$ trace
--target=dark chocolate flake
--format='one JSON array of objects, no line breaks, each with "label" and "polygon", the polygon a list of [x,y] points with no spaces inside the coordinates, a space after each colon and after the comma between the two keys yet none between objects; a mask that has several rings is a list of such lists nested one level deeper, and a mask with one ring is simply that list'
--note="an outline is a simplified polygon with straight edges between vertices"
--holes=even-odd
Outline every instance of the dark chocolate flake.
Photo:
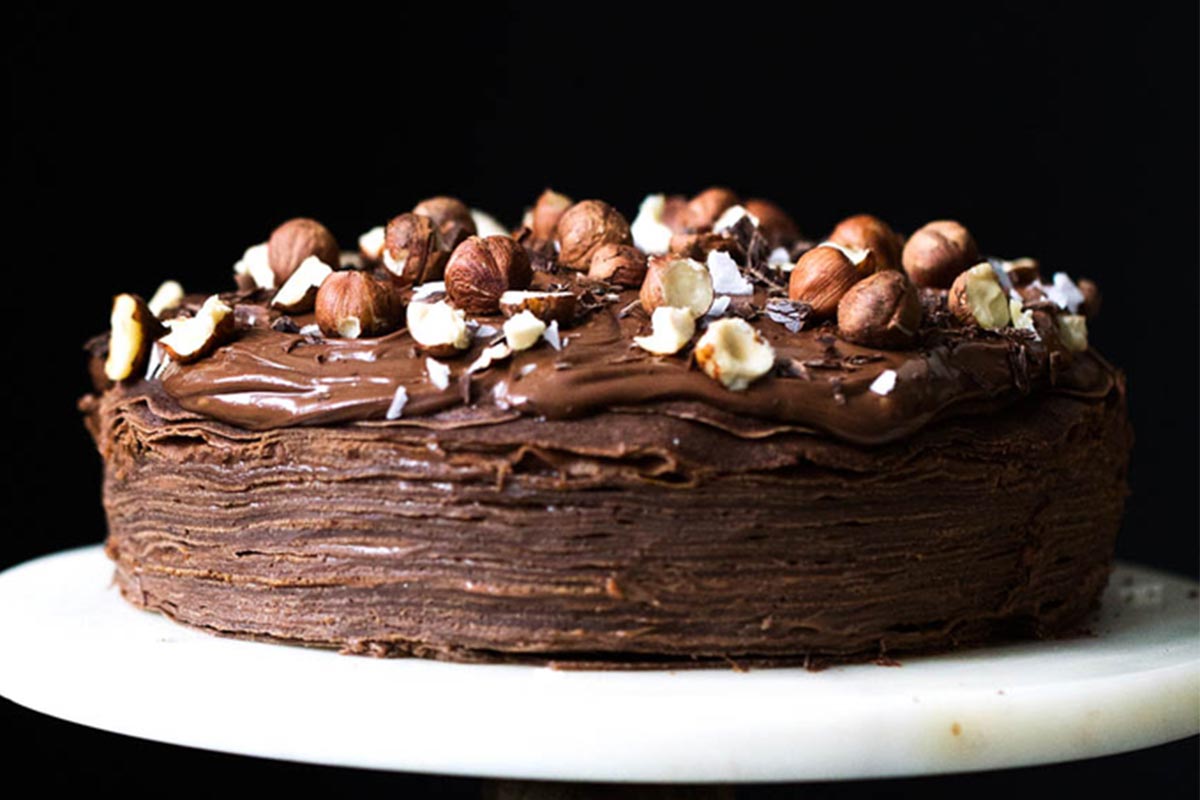
[{"label": "dark chocolate flake", "polygon": [[792,333],[797,333],[804,328],[812,313],[811,306],[803,301],[796,301],[779,298],[773,298],[767,301],[764,312],[769,319],[783,326]]}]

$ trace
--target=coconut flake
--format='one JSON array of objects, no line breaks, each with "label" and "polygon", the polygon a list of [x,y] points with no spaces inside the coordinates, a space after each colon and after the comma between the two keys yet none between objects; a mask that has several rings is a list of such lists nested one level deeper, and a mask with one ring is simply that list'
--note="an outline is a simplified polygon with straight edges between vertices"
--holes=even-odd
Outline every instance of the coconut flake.
[{"label": "coconut flake", "polygon": [[767,261],[767,266],[785,271],[790,271],[794,266],[788,249],[783,247],[777,247],[768,254]]},{"label": "coconut flake", "polygon": [[391,420],[399,419],[408,400],[408,394],[406,388],[402,385],[397,387],[391,403],[388,408],[385,415],[386,419]]},{"label": "coconut flake", "polygon": [[753,294],[753,284],[742,275],[736,261],[726,252],[713,250],[708,253],[706,264],[712,277],[713,290],[714,294],[737,295],[748,295]]},{"label": "coconut flake", "polygon": [[410,302],[419,302],[434,295],[440,294],[444,294],[446,290],[444,281],[423,283],[415,288]]},{"label": "coconut flake", "polygon": [[885,396],[889,394],[894,390],[897,379],[897,373],[893,370],[889,369],[881,372],[871,384],[869,388],[870,391],[881,396]]},{"label": "coconut flake", "polygon": [[147,381],[156,379],[171,361],[170,357],[162,346],[157,342],[153,342],[149,356],[145,378]]},{"label": "coconut flake", "polygon": [[476,235],[482,238],[497,235],[508,236],[509,232],[497,219],[483,211],[476,209],[470,209],[470,214],[475,225],[476,229]]},{"label": "coconut flake", "polygon": [[450,370],[449,366],[431,357],[427,357],[425,363],[426,371],[431,383],[440,390],[444,390],[448,388],[450,380]]},{"label": "coconut flake", "polygon": [[319,325],[315,324],[309,324],[300,328],[298,332],[301,336],[316,337],[321,337],[321,331]]},{"label": "coconut flake", "polygon": [[498,343],[484,349],[474,362],[469,365],[466,370],[467,374],[472,374],[487,369],[494,363],[510,356],[513,352],[511,347],[505,343]]},{"label": "coconut flake", "polygon": [[1065,272],[1058,272],[1053,275],[1052,284],[1048,285],[1038,282],[1034,283],[1052,303],[1073,314],[1077,313],[1084,300],[1084,296],[1077,286]]},{"label": "coconut flake", "polygon": [[711,318],[717,318],[723,316],[728,309],[731,303],[731,298],[726,295],[722,295],[715,298],[705,316]]},{"label": "coconut flake", "polygon": [[997,280],[1006,293],[1011,297],[1015,290],[1010,276],[1008,270],[1011,266],[1012,262],[997,258],[992,257],[988,257],[988,261],[992,268]]},{"label": "coconut flake", "polygon": [[382,256],[384,250],[386,238],[386,232],[384,226],[375,226],[358,237],[358,244],[361,252],[369,258],[379,260]]},{"label": "coconut flake", "polygon": [[473,321],[469,321],[467,326],[472,327],[472,336],[475,338],[490,338],[497,335],[501,330],[489,324],[481,324]]},{"label": "coconut flake", "polygon": [[551,347],[557,351],[561,351],[564,347],[560,338],[558,320],[552,320],[543,332],[541,337],[549,343]]}]

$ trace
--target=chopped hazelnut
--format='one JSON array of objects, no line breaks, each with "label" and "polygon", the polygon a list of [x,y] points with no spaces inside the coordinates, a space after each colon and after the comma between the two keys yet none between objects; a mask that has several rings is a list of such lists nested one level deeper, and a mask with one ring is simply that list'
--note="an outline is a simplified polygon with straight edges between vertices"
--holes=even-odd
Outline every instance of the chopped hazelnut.
[{"label": "chopped hazelnut", "polygon": [[959,274],[954,281],[949,293],[949,310],[961,321],[968,324],[974,323],[985,329],[999,329],[1009,324],[1011,320],[1008,296],[1001,285],[991,264],[984,261]]},{"label": "chopped hazelnut", "polygon": [[514,352],[518,352],[530,348],[540,340],[547,327],[546,323],[526,309],[506,320],[503,326],[506,341]]},{"label": "chopped hazelnut", "polygon": [[650,260],[646,276],[640,291],[640,301],[647,312],[651,313],[660,306],[686,308],[697,318],[704,315],[712,305],[714,296],[711,273],[703,264],[691,259],[684,259],[667,256],[657,256]]},{"label": "chopped hazelnut", "polygon": [[705,373],[729,389],[735,391],[745,390],[754,381],[771,371],[775,362],[775,351],[750,324],[739,318],[724,318],[712,322],[698,341],[694,350],[696,360]]},{"label": "chopped hazelnut", "polygon": [[660,306],[654,310],[651,318],[652,330],[651,335],[634,337],[634,342],[641,348],[656,355],[670,355],[679,351],[691,340],[696,328],[695,318],[689,309]]},{"label": "chopped hazelnut", "polygon": [[160,339],[159,343],[176,362],[190,363],[208,355],[231,338],[234,332],[235,324],[233,309],[222,301],[217,295],[212,295],[205,300],[194,317],[174,320],[169,333]]}]

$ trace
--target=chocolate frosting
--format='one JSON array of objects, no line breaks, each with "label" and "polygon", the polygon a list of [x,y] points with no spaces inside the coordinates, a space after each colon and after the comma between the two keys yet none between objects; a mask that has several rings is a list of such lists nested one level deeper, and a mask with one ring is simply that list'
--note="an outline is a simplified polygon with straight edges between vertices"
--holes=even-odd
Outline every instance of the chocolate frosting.
[{"label": "chocolate frosting", "polygon": [[[743,392],[730,391],[697,369],[685,355],[658,358],[632,345],[632,337],[648,330],[647,316],[636,307],[636,292],[613,293],[563,333],[561,352],[544,342],[488,369],[466,377],[467,368],[487,343],[481,336],[466,353],[449,361],[452,377],[448,389],[434,387],[411,337],[405,329],[377,339],[328,339],[278,331],[270,326],[278,315],[263,307],[242,305],[238,318],[249,323],[237,339],[196,364],[169,366],[162,376],[163,387],[183,408],[251,430],[382,420],[399,386],[409,396],[402,423],[440,428],[489,423],[519,414],[550,419],[577,418],[610,409],[668,410],[673,404],[688,403],[692,419],[762,433],[785,430],[818,432],[859,444],[880,444],[907,436],[939,418],[966,413],[993,413],[1031,392],[1047,391],[1096,400],[1113,391],[1115,371],[1091,351],[1069,358],[1025,332],[985,333],[954,327],[927,326],[917,347],[903,352],[866,349],[835,338],[828,327],[793,332],[759,312],[768,300],[762,291],[738,304],[757,316],[750,322],[777,351],[778,369]],[[885,369],[897,372],[896,388],[885,396],[869,391],[870,385]],[[498,328],[503,318],[479,318],[481,324]],[[552,276],[539,274],[541,285],[548,286]]]}]

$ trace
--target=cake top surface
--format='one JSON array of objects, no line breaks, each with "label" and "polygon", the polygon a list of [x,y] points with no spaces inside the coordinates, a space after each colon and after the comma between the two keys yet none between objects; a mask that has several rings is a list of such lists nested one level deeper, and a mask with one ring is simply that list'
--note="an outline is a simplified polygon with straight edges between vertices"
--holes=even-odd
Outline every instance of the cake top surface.
[{"label": "cake top surface", "polygon": [[312,219],[286,221],[235,265],[236,289],[216,295],[189,295],[169,281],[147,302],[132,294],[114,300],[111,333],[92,342],[96,388],[152,382],[188,412],[252,430],[304,425],[413,425],[436,429],[494,424],[520,417],[573,418],[610,410],[658,413],[690,419],[754,439],[782,431],[814,432],[865,445],[901,439],[942,416],[991,412],[1039,391],[1100,399],[1119,383],[1117,372],[1087,345],[1087,320],[1099,310],[1096,286],[1060,272],[1044,278],[1036,262],[983,257],[969,232],[956,222],[936,220],[903,239],[879,219],[862,214],[843,221],[819,244],[804,238],[785,212],[765,200],[741,200],[724,189],[709,189],[693,198],[649,196],[632,224],[601,200],[574,201],[546,190],[516,232],[451,198],[431,198],[359,238],[359,253],[343,253],[328,230]]}]

